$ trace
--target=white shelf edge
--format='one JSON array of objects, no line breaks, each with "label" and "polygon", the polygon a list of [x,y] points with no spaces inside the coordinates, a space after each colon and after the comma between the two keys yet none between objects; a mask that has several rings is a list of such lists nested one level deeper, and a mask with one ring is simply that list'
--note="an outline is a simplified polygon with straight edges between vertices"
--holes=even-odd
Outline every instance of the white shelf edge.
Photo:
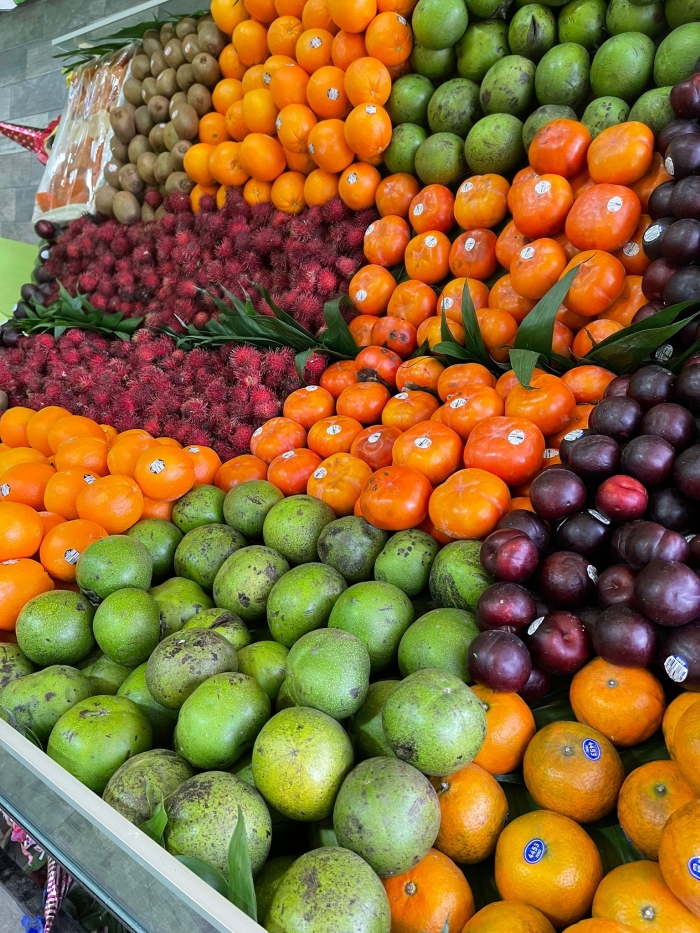
[{"label": "white shelf edge", "polygon": [[109,26],[135,15],[163,4],[163,0],[145,0],[145,1],[121,12],[105,17],[86,26],[72,32],[56,38],[52,40],[52,46],[56,46],[62,43],[69,42],[79,37],[102,28]]}]

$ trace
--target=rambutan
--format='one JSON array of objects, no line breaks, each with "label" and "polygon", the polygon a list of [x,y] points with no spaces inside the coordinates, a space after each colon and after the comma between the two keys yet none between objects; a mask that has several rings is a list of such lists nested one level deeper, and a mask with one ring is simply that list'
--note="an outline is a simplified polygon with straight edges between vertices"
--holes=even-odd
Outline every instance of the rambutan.
[{"label": "rambutan", "polygon": [[149,188],[146,192],[144,196],[145,203],[155,210],[161,205],[163,200],[162,196],[158,190],[154,188]]},{"label": "rambutan", "polygon": [[329,224],[339,224],[345,222],[351,214],[350,210],[340,198],[333,198],[321,208],[324,221]]},{"label": "rambutan", "polygon": [[336,292],[338,288],[338,281],[336,275],[329,269],[324,268],[319,272],[316,283],[318,291],[321,295],[328,296]]},{"label": "rambutan", "polygon": [[123,234],[114,236],[112,243],[112,252],[114,256],[121,257],[127,255],[131,250],[131,245],[126,237]]}]

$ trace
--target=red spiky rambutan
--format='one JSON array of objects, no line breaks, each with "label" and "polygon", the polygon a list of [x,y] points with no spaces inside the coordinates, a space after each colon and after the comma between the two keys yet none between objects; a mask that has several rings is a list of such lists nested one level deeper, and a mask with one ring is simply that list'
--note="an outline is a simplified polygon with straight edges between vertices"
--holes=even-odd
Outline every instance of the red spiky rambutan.
[{"label": "red spiky rambutan", "polygon": [[247,424],[238,424],[230,435],[230,441],[237,454],[245,452],[249,449],[251,437],[255,428],[251,425]]},{"label": "red spiky rambutan", "polygon": [[251,392],[251,402],[254,418],[262,422],[279,414],[280,410],[280,405],[279,401],[271,391],[263,386]]},{"label": "red spiky rambutan", "polygon": [[163,200],[162,196],[159,191],[154,188],[150,188],[145,192],[144,199],[145,203],[155,210],[162,204]]},{"label": "red spiky rambutan", "polygon": [[316,284],[319,294],[326,296],[336,293],[338,289],[338,281],[336,275],[329,269],[321,269],[318,275]]},{"label": "red spiky rambutan", "polygon": [[164,203],[166,211],[176,214],[184,214],[191,211],[191,204],[189,196],[181,192],[176,192],[165,198]]},{"label": "red spiky rambutan", "polygon": [[335,264],[336,268],[341,275],[348,280],[354,275],[358,268],[355,260],[350,257],[343,256],[339,256]]}]

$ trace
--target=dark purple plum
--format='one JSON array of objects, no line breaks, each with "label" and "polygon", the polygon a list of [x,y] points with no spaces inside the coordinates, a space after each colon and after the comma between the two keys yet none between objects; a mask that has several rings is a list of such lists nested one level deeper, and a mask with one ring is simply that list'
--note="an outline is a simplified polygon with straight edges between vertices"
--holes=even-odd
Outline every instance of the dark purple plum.
[{"label": "dark purple plum", "polygon": [[602,610],[597,606],[585,606],[578,609],[576,613],[583,623],[590,637],[591,636]]},{"label": "dark purple plum", "polygon": [[569,454],[568,463],[569,468],[585,480],[591,482],[599,482],[606,478],[619,472],[621,460],[621,453],[620,448],[613,438],[605,435],[591,434],[577,442],[572,448]]},{"label": "dark purple plum", "polygon": [[660,217],[647,227],[642,237],[642,248],[647,258],[652,261],[661,259],[664,255],[662,246],[666,233],[676,221],[675,217],[670,216]]},{"label": "dark purple plum", "polygon": [[668,281],[663,290],[663,300],[668,306],[683,301],[700,299],[700,268],[696,266],[678,269]]},{"label": "dark purple plum", "polygon": [[641,614],[626,606],[618,605],[605,609],[598,618],[592,637],[593,648],[597,655],[612,664],[630,667],[648,667],[652,662],[656,652],[658,636],[655,626]]},{"label": "dark purple plum", "polygon": [[676,376],[668,369],[657,364],[651,364],[641,368],[633,374],[628,387],[628,395],[640,404],[642,409],[646,411],[659,404],[672,399],[676,380]]},{"label": "dark purple plum", "polygon": [[526,533],[513,528],[507,528],[493,531],[484,541],[481,548],[480,559],[483,568],[494,580],[516,583],[522,582],[532,575],[537,566],[539,558],[537,547]]},{"label": "dark purple plum", "polygon": [[667,172],[677,181],[687,176],[697,174],[700,170],[700,138],[696,132],[678,136],[671,141],[666,150],[664,158],[664,164]]},{"label": "dark purple plum", "polygon": [[589,427],[593,433],[605,435],[623,443],[637,434],[642,418],[642,410],[639,404],[631,398],[623,396],[605,398],[590,412]]},{"label": "dark purple plum", "polygon": [[498,522],[497,529],[511,528],[522,531],[532,540],[536,547],[540,556],[546,553],[549,546],[550,536],[550,529],[548,523],[535,513],[524,509],[517,509],[505,514]]},{"label": "dark purple plum", "polygon": [[693,500],[700,500],[700,445],[695,445],[683,451],[676,459],[673,473],[675,485],[682,493]]},{"label": "dark purple plum", "polygon": [[[627,390],[631,377],[630,373],[625,375],[619,376],[612,380],[605,389],[603,397],[608,398],[618,396],[624,396],[627,394]],[[659,310],[664,306],[660,305]]]},{"label": "dark purple plum", "polygon": [[56,234],[56,227],[49,220],[39,219],[34,226],[34,230],[39,238],[47,240],[52,240]]},{"label": "dark purple plum", "polygon": [[509,631],[484,631],[474,639],[469,647],[468,662],[469,674],[474,681],[488,688],[501,692],[516,692],[522,689],[528,681],[532,666],[530,655],[526,646],[522,640]]},{"label": "dark purple plum", "polygon": [[556,533],[556,541],[557,547],[563,550],[576,552],[593,561],[602,557],[612,532],[610,521],[604,516],[592,510],[584,510],[567,517],[558,527]]},{"label": "dark purple plum", "polygon": [[566,608],[578,608],[591,600],[595,591],[594,586],[597,581],[597,570],[581,554],[569,551],[557,551],[546,558],[540,566],[539,585],[541,593],[545,600],[554,606]]},{"label": "dark purple plum", "polygon": [[634,570],[640,570],[647,565],[653,562],[662,560],[684,562],[688,559],[689,551],[688,543],[684,536],[655,522],[648,521],[636,523],[630,526],[630,531],[623,543],[623,557]]},{"label": "dark purple plum", "polygon": [[658,186],[654,189],[649,197],[648,204],[648,214],[653,221],[663,217],[676,216],[671,206],[672,194],[676,184],[674,181],[667,181]]},{"label": "dark purple plum", "polygon": [[700,75],[694,74],[688,78],[680,81],[673,87],[670,93],[670,104],[676,116],[680,118],[694,119],[700,117]]},{"label": "dark purple plum", "polygon": [[646,510],[648,502],[648,495],[642,483],[633,477],[622,474],[618,474],[603,481],[596,492],[595,506],[597,510],[609,519],[617,523],[630,522],[642,518]]},{"label": "dark purple plum", "polygon": [[544,471],[535,477],[530,487],[530,496],[533,507],[542,518],[551,521],[560,521],[583,507],[587,495],[585,485],[577,475],[566,469],[550,469]]},{"label": "dark purple plum", "polygon": [[604,608],[619,605],[632,606],[634,598],[633,592],[636,573],[626,564],[613,564],[601,572],[596,586],[599,604]]},{"label": "dark purple plum", "polygon": [[659,661],[669,679],[687,690],[700,691],[700,623],[692,623],[669,631],[660,648],[659,655]]},{"label": "dark purple plum", "polygon": [[521,698],[527,703],[532,703],[546,696],[549,691],[551,682],[551,676],[547,673],[533,666],[527,681],[525,685],[518,692]]},{"label": "dark purple plum", "polygon": [[666,482],[672,474],[676,453],[673,447],[666,441],[659,437],[652,435],[643,435],[635,438],[626,445],[623,451],[621,461],[621,467],[624,473],[636,478],[647,487],[656,487]]},{"label": "dark purple plum", "polygon": [[37,286],[31,283],[27,283],[21,287],[20,292],[21,298],[26,302],[30,302],[32,298],[36,295],[39,290]]},{"label": "dark purple plum", "polygon": [[539,624],[533,623],[528,630],[528,644],[533,662],[544,671],[553,674],[571,674],[583,667],[590,655],[590,639],[585,626],[580,618],[572,613],[563,611],[549,613]]},{"label": "dark purple plum", "polygon": [[635,581],[634,591],[635,603],[639,611],[654,622],[666,626],[681,626],[695,619],[700,613],[700,580],[694,571],[684,564],[675,561],[661,560],[649,564],[641,570]]},{"label": "dark purple plum", "polygon": [[650,498],[648,515],[651,520],[675,532],[688,533],[692,527],[697,527],[699,517],[698,506],[673,487],[670,487],[655,491]]},{"label": "dark purple plum", "polygon": [[679,376],[675,387],[674,394],[675,401],[687,408],[694,414],[700,413],[700,364],[695,364],[683,368]]},{"label": "dark purple plum", "polygon": [[662,157],[665,157],[666,151],[672,141],[680,136],[696,134],[700,133],[700,129],[695,120],[683,119],[674,119],[664,127],[657,137],[656,142],[656,146]]},{"label": "dark purple plum", "polygon": [[563,465],[568,465],[569,454],[573,446],[583,438],[588,436],[594,433],[589,429],[576,428],[564,435],[560,443],[559,452],[560,459]]},{"label": "dark purple plum", "polygon": [[479,598],[476,609],[476,621],[481,630],[497,629],[518,633],[529,626],[537,616],[537,608],[534,598],[524,587],[514,583],[495,583],[484,590]]},{"label": "dark purple plum", "polygon": [[663,302],[648,302],[637,311],[632,319],[632,324],[636,324],[653,316],[663,309]]},{"label": "dark purple plum", "polygon": [[648,301],[655,301],[664,302],[664,291],[667,284],[677,271],[679,267],[671,263],[665,258],[660,258],[655,260],[648,266],[643,275],[642,284],[642,290],[644,295]]},{"label": "dark purple plum", "polygon": [[679,404],[672,402],[664,402],[648,410],[643,416],[640,430],[641,434],[661,437],[673,446],[675,450],[680,452],[693,444],[697,437],[698,431],[694,418],[690,411]]},{"label": "dark purple plum", "polygon": [[[668,188],[668,205],[670,209],[668,213],[679,219],[688,218],[700,219],[700,176],[689,176],[676,183],[672,182],[664,183],[652,192],[652,196],[661,188]],[[663,195],[658,198],[659,205],[663,199]],[[651,206],[651,196],[648,204]]]},{"label": "dark purple plum", "polygon": [[692,218],[683,218],[675,222],[664,232],[661,243],[662,255],[672,262],[681,265],[697,261],[700,257],[700,221]]},{"label": "dark purple plum", "polygon": [[633,529],[642,522],[634,522],[625,524],[617,527],[613,533],[610,544],[610,550],[613,561],[626,563],[626,552],[627,542]]}]

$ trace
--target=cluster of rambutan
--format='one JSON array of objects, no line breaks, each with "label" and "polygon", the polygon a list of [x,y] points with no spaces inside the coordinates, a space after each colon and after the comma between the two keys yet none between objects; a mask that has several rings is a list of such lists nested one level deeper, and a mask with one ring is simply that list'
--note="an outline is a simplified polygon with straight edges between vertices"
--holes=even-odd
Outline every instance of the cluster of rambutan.
[{"label": "cluster of rambutan", "polygon": [[[85,330],[70,329],[56,341],[49,333],[19,339],[17,346],[0,353],[0,385],[9,394],[11,403],[37,409],[49,405],[62,405],[71,411],[114,426],[119,431],[142,427],[154,436],[170,436],[184,444],[200,444],[213,447],[224,460],[247,451],[253,431],[263,422],[280,414],[285,397],[303,384],[295,371],[293,351],[287,348],[259,350],[249,345],[230,343],[216,349],[180,350],[171,338],[142,327],[131,341],[110,340]],[[312,354],[305,367],[304,381],[316,384],[328,361],[320,354]]]},{"label": "cluster of rambutan", "polygon": [[[216,314],[216,306],[205,290],[224,299],[223,287],[241,299],[248,291],[258,312],[271,313],[254,285],[264,286],[277,304],[316,335],[324,326],[323,304],[330,299],[347,291],[349,281],[364,262],[363,245],[365,229],[377,216],[373,209],[354,213],[337,198],[295,216],[278,211],[269,203],[249,206],[236,188],[230,188],[225,207],[219,211],[212,196],[202,197],[198,214],[192,213],[189,198],[178,193],[165,200],[169,212],[153,223],[127,227],[107,218],[86,215],[70,224],[51,249],[44,267],[47,276],[61,282],[71,295],[81,292],[100,310],[144,317],[146,325],[182,330],[182,324],[201,327]],[[58,286],[54,282],[49,301],[57,294]]]}]

